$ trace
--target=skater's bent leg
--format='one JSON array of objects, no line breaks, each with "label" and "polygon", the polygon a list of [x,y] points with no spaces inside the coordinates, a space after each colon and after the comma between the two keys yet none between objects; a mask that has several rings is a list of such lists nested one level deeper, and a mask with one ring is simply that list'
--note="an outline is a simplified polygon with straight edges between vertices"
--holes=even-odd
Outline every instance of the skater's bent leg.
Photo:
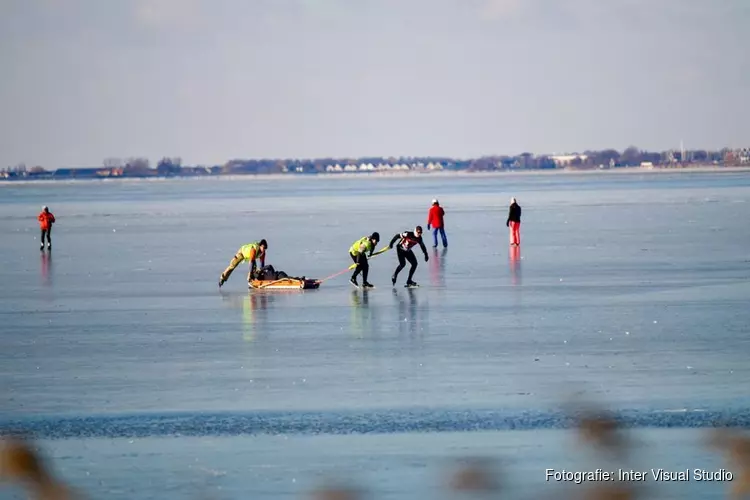
[{"label": "skater's bent leg", "polygon": [[409,272],[408,281],[410,284],[413,280],[413,276],[418,266],[418,262],[413,252],[411,251],[406,253],[406,258],[409,262],[411,266]]},{"label": "skater's bent leg", "polygon": [[400,248],[397,248],[397,255],[399,263],[393,275],[393,279],[396,279],[398,275],[401,271],[405,267],[406,263],[404,255],[404,251]]},{"label": "skater's bent leg", "polygon": [[244,259],[243,255],[238,252],[233,258],[230,262],[229,266],[225,269],[221,276],[223,281],[227,281],[232,273],[236,268]]}]

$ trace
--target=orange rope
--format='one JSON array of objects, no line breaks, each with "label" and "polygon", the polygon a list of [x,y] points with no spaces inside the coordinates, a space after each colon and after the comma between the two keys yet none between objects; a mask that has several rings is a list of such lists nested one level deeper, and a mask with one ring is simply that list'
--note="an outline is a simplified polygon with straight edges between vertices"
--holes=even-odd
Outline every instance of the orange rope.
[{"label": "orange rope", "polygon": [[339,272],[333,274],[323,279],[319,280],[316,281],[319,283],[321,283],[328,280],[338,276],[349,271],[350,270],[348,266],[347,268]]},{"label": "orange rope", "polygon": [[[331,279],[349,271],[355,268],[357,265],[353,264],[341,271],[333,274],[323,279],[317,281],[317,283],[321,283],[327,280]],[[370,258],[374,258],[374,257],[383,253],[390,249],[390,248],[386,246],[380,250],[374,253]]]}]

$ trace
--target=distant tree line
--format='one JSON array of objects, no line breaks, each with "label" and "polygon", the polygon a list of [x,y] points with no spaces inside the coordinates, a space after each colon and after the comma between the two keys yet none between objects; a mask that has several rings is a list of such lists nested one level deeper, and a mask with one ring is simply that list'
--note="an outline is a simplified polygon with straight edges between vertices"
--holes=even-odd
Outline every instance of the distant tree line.
[{"label": "distant tree line", "polygon": [[163,157],[153,168],[146,157],[106,158],[100,167],[86,168],[66,168],[49,171],[39,165],[28,169],[23,163],[0,170],[1,177],[50,178],[75,177],[161,177],[203,175],[280,174],[315,174],[336,171],[361,171],[364,164],[379,170],[396,167],[419,171],[434,169],[453,171],[490,171],[555,169],[559,168],[584,169],[629,167],[649,165],[658,166],[684,166],[702,164],[729,166],[750,165],[750,149],[724,149],[716,151],[701,150],[650,152],[631,146],[620,152],[614,149],[592,150],[562,155],[537,155],[527,152],[516,155],[487,156],[465,160],[459,160],[448,157],[374,157],[299,159],[233,159],[222,165],[202,166],[184,166],[180,157]]}]

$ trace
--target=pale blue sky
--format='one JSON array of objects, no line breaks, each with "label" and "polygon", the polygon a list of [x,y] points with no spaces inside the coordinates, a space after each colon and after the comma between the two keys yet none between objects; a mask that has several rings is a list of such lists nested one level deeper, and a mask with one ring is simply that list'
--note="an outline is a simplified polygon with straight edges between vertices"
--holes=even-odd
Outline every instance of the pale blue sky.
[{"label": "pale blue sky", "polygon": [[97,166],[106,157],[147,156],[153,163],[163,156],[180,156],[187,164],[220,164],[232,158],[422,155],[478,156],[488,154],[548,153],[634,145],[660,150],[672,147],[711,148],[750,146],[750,0],[0,0],[0,165]]}]

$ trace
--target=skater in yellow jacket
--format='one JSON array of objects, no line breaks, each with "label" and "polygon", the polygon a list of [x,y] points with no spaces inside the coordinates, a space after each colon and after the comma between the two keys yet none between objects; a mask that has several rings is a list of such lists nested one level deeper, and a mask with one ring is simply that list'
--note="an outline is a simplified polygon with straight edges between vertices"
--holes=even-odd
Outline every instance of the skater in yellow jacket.
[{"label": "skater in yellow jacket", "polygon": [[265,258],[268,245],[265,239],[259,240],[261,241],[244,245],[239,249],[227,268],[222,273],[219,280],[219,288],[224,284],[237,266],[246,260],[251,261],[251,268],[248,277],[248,282],[255,272],[257,267],[256,260],[260,260],[261,267],[265,267]]}]

